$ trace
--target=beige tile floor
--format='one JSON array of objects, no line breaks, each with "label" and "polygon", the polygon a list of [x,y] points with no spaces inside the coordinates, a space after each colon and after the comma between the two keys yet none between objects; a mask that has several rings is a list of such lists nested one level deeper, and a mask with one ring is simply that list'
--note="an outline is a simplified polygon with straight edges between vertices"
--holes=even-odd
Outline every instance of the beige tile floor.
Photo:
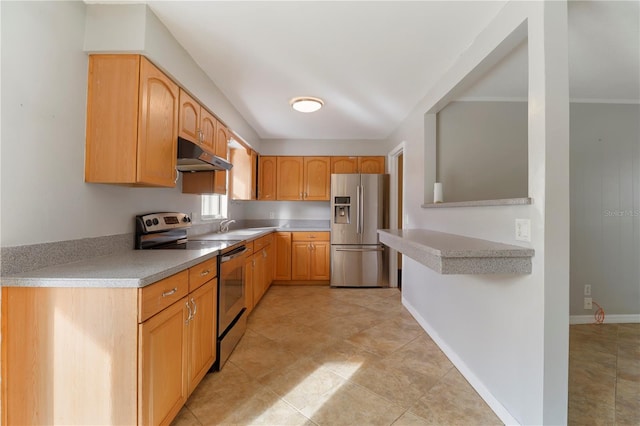
[{"label": "beige tile floor", "polygon": [[499,420],[401,304],[400,293],[397,289],[331,289],[327,287],[285,287],[273,286],[250,316],[248,330],[222,371],[208,375],[193,393],[173,424],[178,425],[256,424],[273,425],[483,425],[501,424]]},{"label": "beige tile floor", "polygon": [[569,393],[569,402],[568,421],[570,425],[640,425],[640,324],[586,324],[570,326]]}]

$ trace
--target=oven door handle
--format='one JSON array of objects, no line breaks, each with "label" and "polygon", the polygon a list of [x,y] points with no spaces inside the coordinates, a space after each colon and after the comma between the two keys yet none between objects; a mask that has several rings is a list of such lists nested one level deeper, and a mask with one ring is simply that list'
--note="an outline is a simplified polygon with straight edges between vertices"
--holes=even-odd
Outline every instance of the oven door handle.
[{"label": "oven door handle", "polygon": [[223,263],[227,262],[233,259],[241,256],[245,254],[248,250],[245,246],[241,250],[235,251],[230,254],[221,257],[220,262]]}]

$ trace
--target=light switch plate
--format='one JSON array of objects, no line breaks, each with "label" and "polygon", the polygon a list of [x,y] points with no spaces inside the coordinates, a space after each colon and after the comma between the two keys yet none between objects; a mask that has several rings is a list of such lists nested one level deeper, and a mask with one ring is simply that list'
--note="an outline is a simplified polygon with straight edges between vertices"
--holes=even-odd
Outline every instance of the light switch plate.
[{"label": "light switch plate", "polygon": [[531,240],[531,223],[530,219],[515,219],[515,239],[519,241],[523,241],[530,242]]}]

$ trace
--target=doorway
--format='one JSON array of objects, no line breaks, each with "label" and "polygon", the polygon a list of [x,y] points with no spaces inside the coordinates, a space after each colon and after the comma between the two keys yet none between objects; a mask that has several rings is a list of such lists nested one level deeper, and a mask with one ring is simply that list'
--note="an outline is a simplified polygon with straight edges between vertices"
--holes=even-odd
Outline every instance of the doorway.
[{"label": "doorway", "polygon": [[[397,146],[388,154],[388,158],[390,181],[389,229],[402,229],[404,221],[404,155],[405,143],[403,142]],[[402,254],[394,250],[389,249],[389,282],[390,287],[395,287],[401,289],[402,279]]]}]

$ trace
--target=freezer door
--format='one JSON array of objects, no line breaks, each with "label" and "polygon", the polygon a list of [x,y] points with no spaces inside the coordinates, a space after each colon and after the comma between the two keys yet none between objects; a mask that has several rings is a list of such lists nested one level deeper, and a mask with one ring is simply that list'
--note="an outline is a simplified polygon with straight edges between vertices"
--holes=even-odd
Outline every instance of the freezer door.
[{"label": "freezer door", "polygon": [[360,235],[358,232],[360,226],[359,207],[358,201],[359,197],[360,174],[332,174],[331,179],[331,244],[360,244]]},{"label": "freezer door", "polygon": [[360,185],[360,197],[359,201],[361,205],[361,240],[360,244],[379,244],[377,230],[386,228],[385,222],[387,206],[386,196],[388,175],[376,174],[362,174]]},{"label": "freezer door", "polygon": [[383,245],[371,245],[367,246],[359,245],[331,245],[332,258],[331,279],[330,283],[332,287],[388,287],[388,255]]}]

